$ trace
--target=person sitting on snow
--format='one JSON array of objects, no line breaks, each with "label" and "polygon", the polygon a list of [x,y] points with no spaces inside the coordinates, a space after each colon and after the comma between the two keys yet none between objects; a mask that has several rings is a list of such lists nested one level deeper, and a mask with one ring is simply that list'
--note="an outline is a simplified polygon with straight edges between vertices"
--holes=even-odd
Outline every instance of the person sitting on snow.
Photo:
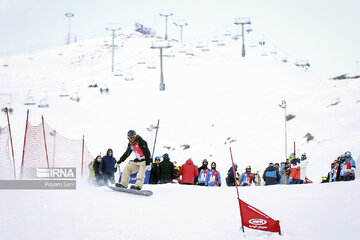
[{"label": "person sitting on snow", "polygon": [[208,162],[207,159],[205,159],[202,161],[202,165],[199,169],[198,167],[199,177],[198,175],[197,180],[195,180],[197,185],[203,186],[207,185],[205,183],[205,179],[209,170],[208,166]]},{"label": "person sitting on snow", "polygon": [[348,151],[346,153],[345,151],[344,157],[345,155],[345,160],[348,160],[350,162],[351,166],[350,175],[349,173],[350,177],[350,180],[355,180],[355,175],[356,163],[353,158],[352,159],[351,153],[352,152]]},{"label": "person sitting on snow", "polygon": [[256,183],[256,179],[255,181],[254,175],[255,174],[251,173],[251,167],[249,164],[246,168],[244,173],[242,173],[239,179],[240,180],[240,184],[238,185],[243,186],[251,186],[252,182],[254,181],[255,185]]},{"label": "person sitting on snow", "polygon": [[211,163],[211,168],[207,173],[205,180],[205,186],[221,186],[221,179],[220,172],[216,170],[216,163],[214,162]]}]

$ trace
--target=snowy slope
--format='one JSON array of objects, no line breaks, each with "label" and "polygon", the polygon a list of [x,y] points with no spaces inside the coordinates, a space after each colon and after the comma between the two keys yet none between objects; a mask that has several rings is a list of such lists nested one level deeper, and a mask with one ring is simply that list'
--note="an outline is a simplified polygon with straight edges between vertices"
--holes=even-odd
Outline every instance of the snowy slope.
[{"label": "snowy slope", "polygon": [[135,239],[163,240],[168,239],[249,239],[329,239],[356,238],[360,234],[358,217],[360,213],[357,202],[360,196],[360,181],[318,185],[320,184],[290,186],[274,186],[248,187],[240,189],[240,195],[243,200],[260,209],[274,218],[280,220],[282,231],[282,238],[276,233],[270,233],[245,229],[245,238],[240,230],[240,217],[235,188],[226,187],[216,188],[210,188],[193,186],[167,185],[146,185],[145,188],[153,190],[154,195],[150,197],[137,196],[114,192],[106,187],[94,188],[86,186],[81,186],[75,191],[1,191],[0,205],[1,239],[106,239],[122,239],[126,240]]},{"label": "snowy slope", "polygon": [[[288,105],[288,113],[295,114],[296,118],[288,122],[288,155],[293,151],[293,141],[297,141],[297,154],[306,152],[310,161],[308,176],[317,181],[328,171],[330,162],[340,154],[348,150],[352,151],[355,157],[359,155],[359,144],[358,137],[360,128],[356,123],[360,118],[359,89],[360,81],[353,79],[345,81],[333,81],[318,78],[294,66],[277,61],[272,57],[258,57],[259,50],[252,48],[248,50],[248,58],[244,59],[238,56],[240,49],[238,42],[227,39],[226,46],[220,47],[215,44],[209,44],[210,52],[204,52],[189,45],[182,46],[174,41],[172,48],[163,52],[176,55],[172,58],[164,58],[165,93],[158,91],[159,81],[159,52],[150,48],[152,41],[157,39],[123,35],[116,38],[115,73],[111,73],[111,48],[110,39],[99,39],[34,54],[1,59],[1,99],[4,106],[8,102],[11,95],[14,112],[12,119],[17,162],[20,162],[26,110],[29,107],[24,105],[30,95],[38,104],[43,98],[51,106],[47,109],[40,109],[35,106],[30,108],[30,121],[36,124],[40,122],[40,116],[44,115],[46,121],[64,135],[70,138],[81,138],[85,133],[86,142],[92,154],[104,153],[108,147],[112,147],[117,158],[125,148],[127,130],[134,129],[152,145],[153,134],[145,129],[161,119],[156,155],[161,155],[168,151],[164,146],[176,149],[170,153],[171,158],[181,164],[191,156],[197,165],[205,158],[217,162],[220,170],[224,173],[229,167],[228,138],[235,139],[233,146],[235,157],[241,169],[248,164],[253,165],[253,169],[262,171],[269,162],[279,162],[284,160],[284,111],[278,105],[285,99]],[[110,95],[101,95],[98,89],[93,89],[86,87],[93,83],[110,88]],[[58,96],[64,90],[72,96],[81,98],[79,103]],[[303,136],[309,132],[316,138],[308,144]],[[181,48],[196,56],[178,53]],[[180,146],[184,144],[191,145],[190,149],[184,151]],[[157,69],[148,69],[147,66],[155,65]],[[134,81],[123,81],[133,76]],[[137,64],[143,60],[147,64]]]},{"label": "snowy slope", "polygon": [[[284,239],[330,239],[359,236],[358,220],[346,221],[349,216],[358,216],[360,210],[356,201],[359,197],[359,182],[319,184],[320,178],[328,172],[332,161],[341,153],[350,150],[356,158],[360,154],[359,145],[360,93],[359,80],[333,81],[318,78],[294,66],[277,61],[271,57],[259,58],[257,49],[248,49],[248,58],[241,59],[239,43],[228,40],[223,48],[209,43],[210,51],[205,53],[187,44],[184,49],[196,56],[179,53],[181,46],[175,42],[170,50],[177,56],[164,59],[165,92],[159,92],[159,52],[150,48],[152,39],[135,36],[119,36],[116,40],[115,74],[124,76],[115,76],[111,71],[111,54],[110,39],[98,39],[34,54],[0,59],[0,96],[3,107],[10,99],[14,111],[11,117],[16,163],[20,165],[27,106],[23,105],[30,91],[37,103],[45,97],[51,108],[44,109],[30,107],[30,122],[38,124],[42,114],[48,123],[64,136],[80,139],[85,133],[86,144],[93,155],[106,151],[108,147],[113,148],[115,157],[119,158],[126,146],[126,132],[133,128],[152,145],[153,134],[145,129],[160,120],[160,127],[155,156],[169,152],[170,159],[181,164],[190,157],[199,165],[204,158],[216,162],[224,180],[227,171],[230,166],[229,140],[237,140],[231,144],[235,160],[241,170],[250,163],[255,171],[263,171],[270,161],[279,162],[284,160],[284,111],[278,106],[284,98],[288,104],[288,112],[297,116],[288,123],[288,154],[292,151],[292,142],[297,141],[297,155],[306,152],[310,162],[307,174],[316,184],[297,186],[279,186],[242,188],[239,193],[243,199],[281,222]],[[77,191],[0,191],[0,205],[1,239],[59,239],[100,239],[202,239],[206,233],[209,239],[232,239],[242,237],[235,188],[204,188],[192,186],[167,185],[143,187],[154,191],[154,195],[149,198],[120,194],[105,188],[93,188],[79,184]],[[278,235],[247,230],[246,239],[279,239]],[[102,87],[110,87],[110,95],[101,95],[98,89],[92,89],[87,86],[95,82]],[[57,96],[62,92],[62,88],[72,95],[82,98],[79,103]],[[307,143],[303,136],[309,131],[316,139]],[[182,150],[182,144],[190,144],[190,149]],[[7,124],[3,115],[0,119],[1,126]],[[147,64],[156,65],[156,69],[148,69]],[[164,146],[175,148],[170,153]],[[135,81],[123,81],[132,76]],[[137,64],[145,59],[146,65]]]}]

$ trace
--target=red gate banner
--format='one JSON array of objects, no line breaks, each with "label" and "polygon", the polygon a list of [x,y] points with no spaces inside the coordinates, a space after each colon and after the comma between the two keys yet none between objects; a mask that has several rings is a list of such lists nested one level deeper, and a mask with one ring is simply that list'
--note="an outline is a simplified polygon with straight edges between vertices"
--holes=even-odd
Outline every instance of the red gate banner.
[{"label": "red gate banner", "polygon": [[252,206],[246,203],[239,198],[239,202],[240,208],[241,213],[242,225],[249,228],[259,230],[273,232],[277,232],[281,235],[280,225],[278,220],[275,220],[270,217],[264,213]]}]

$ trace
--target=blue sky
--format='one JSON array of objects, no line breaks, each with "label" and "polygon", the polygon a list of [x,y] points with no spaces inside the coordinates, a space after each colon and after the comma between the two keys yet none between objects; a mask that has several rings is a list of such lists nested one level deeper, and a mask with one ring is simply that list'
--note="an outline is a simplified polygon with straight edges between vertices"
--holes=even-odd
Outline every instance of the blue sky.
[{"label": "blue sky", "polygon": [[[71,21],[72,33],[77,35],[79,40],[110,35],[105,29],[109,23],[119,23],[124,33],[129,33],[133,31],[135,21],[140,20],[155,28],[158,34],[164,35],[164,19],[159,16],[159,12],[163,9],[171,9],[175,15],[169,18],[169,23],[179,19],[186,19],[189,25],[184,30],[184,40],[195,40],[201,36],[211,36],[215,31],[232,25],[236,17],[251,17],[254,29],[263,34],[266,40],[274,44],[295,58],[304,59],[309,59],[312,65],[312,71],[321,76],[326,77],[344,73],[351,73],[359,69],[356,61],[360,61],[360,34],[359,30],[360,20],[360,2],[355,0],[305,0],[299,1],[283,0],[159,0],[15,0],[1,0],[0,5],[0,57],[21,53],[33,52],[37,50],[64,44],[68,30],[68,21],[64,15],[67,12],[72,12],[76,15]],[[174,25],[169,25],[169,36],[178,37],[178,30]]]}]

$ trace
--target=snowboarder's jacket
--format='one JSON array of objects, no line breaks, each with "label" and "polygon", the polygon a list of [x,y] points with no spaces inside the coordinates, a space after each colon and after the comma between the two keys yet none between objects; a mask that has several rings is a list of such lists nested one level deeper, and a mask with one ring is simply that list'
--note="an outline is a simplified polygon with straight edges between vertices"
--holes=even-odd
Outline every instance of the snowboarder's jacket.
[{"label": "snowboarder's jacket", "polygon": [[160,179],[158,180],[168,180],[172,181],[173,177],[174,169],[174,164],[171,162],[169,158],[163,158],[163,160],[160,164]]},{"label": "snowboarder's jacket", "polygon": [[206,185],[206,180],[207,174],[209,171],[209,169],[208,168],[204,168],[200,170],[199,173],[198,179],[198,183],[202,185]]},{"label": "snowboarder's jacket", "polygon": [[114,174],[117,170],[117,168],[114,168],[115,162],[116,164],[116,160],[113,156],[109,156],[109,151],[112,149],[108,149],[107,151],[107,155],[103,157],[99,166],[99,172],[107,174]]},{"label": "snowboarder's jacket", "polygon": [[150,152],[148,148],[147,143],[145,140],[143,140],[141,136],[137,135],[136,139],[134,143],[135,144],[128,143],[128,146],[126,150],[118,162],[119,163],[123,162],[129,157],[132,152],[134,152],[136,156],[136,159],[133,161],[136,162],[140,162],[145,161],[146,163],[146,165],[150,165],[151,159],[151,157]]},{"label": "snowboarder's jacket", "polygon": [[[219,171],[211,169],[212,170],[208,170],[206,175],[205,182],[205,186],[221,186],[221,177]],[[199,181],[200,183],[200,179],[199,177]]]},{"label": "snowboarder's jacket", "polygon": [[194,184],[195,177],[199,175],[197,167],[194,165],[191,159],[188,159],[185,164],[183,164],[180,170],[179,174],[182,175],[182,183],[193,184]]},{"label": "snowboarder's jacket", "polygon": [[263,180],[265,181],[265,185],[272,185],[277,184],[280,179],[280,176],[277,170],[276,170],[275,166],[268,166],[265,170],[263,174]]}]

